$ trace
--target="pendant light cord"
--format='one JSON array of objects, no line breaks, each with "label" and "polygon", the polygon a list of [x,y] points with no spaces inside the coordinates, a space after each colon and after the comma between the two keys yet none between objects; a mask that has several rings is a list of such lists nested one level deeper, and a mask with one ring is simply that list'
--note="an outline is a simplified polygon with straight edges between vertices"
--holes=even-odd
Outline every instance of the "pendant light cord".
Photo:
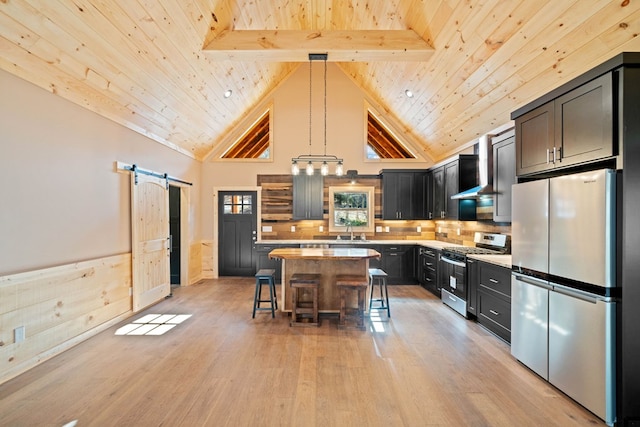
[{"label": "pendant light cord", "polygon": [[324,154],[326,157],[327,139],[327,61],[325,58],[324,63]]},{"label": "pendant light cord", "polygon": [[312,133],[312,62],[310,58],[309,63],[309,155],[311,155]]}]

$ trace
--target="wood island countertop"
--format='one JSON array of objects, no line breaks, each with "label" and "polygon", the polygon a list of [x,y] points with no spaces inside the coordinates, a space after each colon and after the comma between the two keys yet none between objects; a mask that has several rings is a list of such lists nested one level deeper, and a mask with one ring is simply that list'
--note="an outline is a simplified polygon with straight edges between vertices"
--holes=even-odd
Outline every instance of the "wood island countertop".
[{"label": "wood island countertop", "polygon": [[278,248],[273,250],[269,254],[269,258],[292,260],[296,259],[315,260],[328,260],[332,259],[339,260],[355,260],[376,258],[380,258],[381,254],[376,250],[361,248]]}]

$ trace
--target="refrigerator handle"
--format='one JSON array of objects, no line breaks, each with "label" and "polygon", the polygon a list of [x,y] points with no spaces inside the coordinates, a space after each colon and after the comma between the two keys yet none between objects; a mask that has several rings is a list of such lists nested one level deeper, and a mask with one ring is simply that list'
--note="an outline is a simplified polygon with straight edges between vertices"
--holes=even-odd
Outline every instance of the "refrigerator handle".
[{"label": "refrigerator handle", "polygon": [[613,301],[613,298],[601,296],[576,289],[554,283],[552,285],[555,292],[571,297],[575,298],[591,303],[595,304],[599,301],[609,302]]},{"label": "refrigerator handle", "polygon": [[511,272],[515,280],[521,281],[525,283],[545,289],[552,290],[553,288],[547,281],[522,274],[514,272]]}]

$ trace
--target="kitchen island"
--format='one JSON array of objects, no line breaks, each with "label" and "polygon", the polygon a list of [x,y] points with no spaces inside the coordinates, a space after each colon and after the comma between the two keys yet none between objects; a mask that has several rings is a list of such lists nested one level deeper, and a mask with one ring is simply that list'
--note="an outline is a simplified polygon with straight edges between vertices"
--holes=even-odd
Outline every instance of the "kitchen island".
[{"label": "kitchen island", "polygon": [[339,313],[340,303],[339,293],[335,285],[335,276],[341,274],[356,274],[368,277],[369,260],[373,258],[380,258],[381,254],[373,249],[353,248],[276,248],[269,253],[269,259],[283,259],[281,294],[283,311],[290,312],[292,307],[290,285],[290,278],[295,273],[313,273],[322,275],[318,295],[319,313]]}]

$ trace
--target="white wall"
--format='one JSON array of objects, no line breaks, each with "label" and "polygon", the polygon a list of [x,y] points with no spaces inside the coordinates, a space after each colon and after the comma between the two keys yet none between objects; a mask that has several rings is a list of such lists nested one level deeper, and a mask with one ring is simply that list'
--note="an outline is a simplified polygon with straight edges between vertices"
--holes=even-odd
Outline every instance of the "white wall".
[{"label": "white wall", "polygon": [[191,192],[190,219],[192,223],[190,241],[200,240],[200,213],[199,206],[201,163],[194,160],[98,115],[5,72],[0,72],[0,275],[8,274],[106,256],[130,251],[130,200],[129,175],[115,172],[114,161],[135,163],[144,168],[168,174],[195,183]]}]

